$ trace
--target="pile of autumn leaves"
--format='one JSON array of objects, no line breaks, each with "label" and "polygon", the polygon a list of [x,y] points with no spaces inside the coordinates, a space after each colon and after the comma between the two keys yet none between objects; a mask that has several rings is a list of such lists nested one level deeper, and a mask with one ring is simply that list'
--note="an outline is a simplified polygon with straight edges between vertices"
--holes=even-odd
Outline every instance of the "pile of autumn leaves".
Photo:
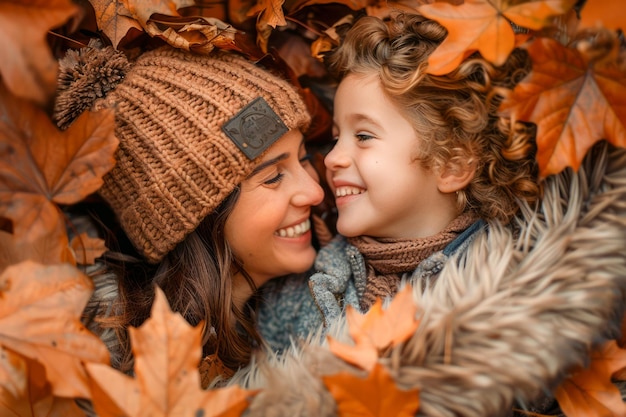
[{"label": "pile of autumn leaves", "polygon": [[[64,133],[51,123],[48,110],[56,85],[56,61],[49,49],[45,33],[82,13],[70,0],[18,1],[0,0],[0,36],[3,54],[0,60],[0,387],[0,415],[33,416],[83,416],[74,398],[90,398],[99,416],[160,416],[175,415],[240,416],[256,393],[236,387],[203,391],[199,384],[200,327],[190,327],[179,315],[171,312],[163,294],[158,291],[151,318],[140,328],[129,330],[136,360],[134,379],[111,368],[105,345],[80,323],[81,313],[93,290],[93,283],[75,266],[92,264],[106,249],[102,240],[81,233],[71,234],[61,207],[76,205],[99,188],[104,174],[114,166],[114,153],[118,143],[113,133],[112,112],[85,113]],[[515,47],[525,47],[534,61],[532,72],[503,103],[502,112],[513,119],[537,123],[538,160],[543,178],[569,167],[578,168],[589,147],[602,138],[617,146],[626,146],[626,62],[616,31],[621,10],[611,10],[604,0],[587,0],[575,30],[593,27],[598,15],[606,28],[574,49],[563,45],[550,36],[536,36],[557,17],[571,13],[575,0],[535,0],[514,2],[478,0],[463,3],[419,1],[414,7],[446,27],[450,35],[429,59],[431,74],[446,74],[470,54],[477,51],[487,60],[500,65]],[[339,414],[379,415],[412,415],[419,409],[419,392],[400,390],[379,360],[381,353],[401,343],[419,327],[418,312],[407,287],[385,311],[378,302],[365,316],[348,310],[349,331],[355,344],[348,345],[329,339],[329,349],[348,364],[363,370],[364,379],[344,372],[326,376],[323,382],[337,401]],[[238,49],[234,33],[225,23],[206,17],[178,21],[177,9],[193,4],[190,0],[167,1],[125,0],[91,0],[101,30],[110,36],[114,45],[133,30],[145,32],[181,48],[207,52],[216,47]],[[624,379],[626,353],[614,340],[594,354],[592,365],[574,375],[555,391],[563,411],[570,417],[626,415],[626,407],[611,379]],[[267,45],[270,31],[286,23],[281,3],[272,0],[253,2],[245,13],[256,18],[260,46]],[[340,41],[332,27],[314,43],[316,52],[335,45]],[[383,15],[388,6],[345,1],[346,6],[372,14]],[[289,14],[316,1],[291,2]],[[527,30],[524,34],[514,34],[510,21]],[[153,13],[172,17],[157,21]]]}]

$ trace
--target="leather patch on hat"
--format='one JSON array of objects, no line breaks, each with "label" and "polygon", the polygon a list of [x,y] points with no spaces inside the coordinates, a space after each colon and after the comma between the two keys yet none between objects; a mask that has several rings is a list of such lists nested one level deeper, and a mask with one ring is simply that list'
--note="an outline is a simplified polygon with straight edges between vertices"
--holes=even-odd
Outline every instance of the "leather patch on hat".
[{"label": "leather patch on hat", "polygon": [[249,159],[253,159],[258,156],[279,138],[285,134],[289,130],[280,118],[263,98],[261,97],[255,99],[247,105],[221,128],[226,134],[240,149]]}]

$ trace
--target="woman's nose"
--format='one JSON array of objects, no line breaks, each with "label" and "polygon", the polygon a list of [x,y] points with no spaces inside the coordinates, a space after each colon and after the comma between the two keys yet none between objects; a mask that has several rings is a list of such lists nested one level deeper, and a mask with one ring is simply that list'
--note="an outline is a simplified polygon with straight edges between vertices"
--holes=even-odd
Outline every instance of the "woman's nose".
[{"label": "woman's nose", "polygon": [[292,203],[296,206],[314,206],[320,204],[323,200],[324,196],[324,192],[319,183],[319,177],[317,173],[313,174],[308,172],[307,170],[303,168],[300,173],[300,180],[296,186],[298,187],[292,199]]}]

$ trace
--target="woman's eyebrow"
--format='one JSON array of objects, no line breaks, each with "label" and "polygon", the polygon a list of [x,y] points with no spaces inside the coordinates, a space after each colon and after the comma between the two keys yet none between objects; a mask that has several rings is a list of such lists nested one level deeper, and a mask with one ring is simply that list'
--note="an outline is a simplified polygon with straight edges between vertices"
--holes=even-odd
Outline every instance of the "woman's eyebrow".
[{"label": "woman's eyebrow", "polygon": [[262,162],[254,168],[247,178],[250,178],[269,166],[274,165],[283,160],[287,159],[290,155],[287,153],[283,153],[269,160]]}]

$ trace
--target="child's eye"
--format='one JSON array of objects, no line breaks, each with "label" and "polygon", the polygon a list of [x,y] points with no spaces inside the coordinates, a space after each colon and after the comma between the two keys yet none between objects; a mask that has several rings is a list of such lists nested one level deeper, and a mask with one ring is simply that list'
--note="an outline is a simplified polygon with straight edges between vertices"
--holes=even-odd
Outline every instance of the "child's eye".
[{"label": "child's eye", "polygon": [[284,174],[279,172],[273,177],[265,181],[264,180],[264,184],[269,185],[271,185],[279,183],[282,179],[284,175]]}]

